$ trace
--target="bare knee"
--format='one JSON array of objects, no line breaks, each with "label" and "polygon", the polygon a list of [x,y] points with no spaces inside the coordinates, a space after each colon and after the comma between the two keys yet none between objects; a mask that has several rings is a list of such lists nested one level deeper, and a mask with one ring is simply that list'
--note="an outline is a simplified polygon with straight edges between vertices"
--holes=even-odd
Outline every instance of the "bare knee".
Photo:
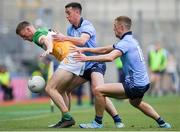
[{"label": "bare knee", "polygon": [[58,91],[57,90],[55,86],[56,85],[47,84],[47,86],[45,88],[45,92],[49,95],[51,95],[54,91]]},{"label": "bare knee", "polygon": [[45,88],[45,92],[49,95],[51,94],[51,90],[52,90],[50,86],[48,84]]},{"label": "bare knee", "polygon": [[96,86],[93,90],[94,95],[97,96],[102,95],[101,90],[101,88],[97,86],[97,88]]}]

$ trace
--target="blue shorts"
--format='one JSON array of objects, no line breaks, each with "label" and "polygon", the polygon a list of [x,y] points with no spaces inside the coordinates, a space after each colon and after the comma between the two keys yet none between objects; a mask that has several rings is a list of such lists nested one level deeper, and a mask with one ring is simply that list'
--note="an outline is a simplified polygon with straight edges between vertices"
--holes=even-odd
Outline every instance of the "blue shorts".
[{"label": "blue shorts", "polygon": [[122,83],[125,90],[125,93],[128,98],[133,99],[143,98],[145,92],[150,88],[150,84],[148,84],[144,86],[132,86],[129,84],[124,82]]},{"label": "blue shorts", "polygon": [[102,63],[100,62],[95,62],[94,65],[91,66],[91,68],[85,70],[83,75],[81,75],[79,76],[89,81],[91,81],[91,73],[94,72],[98,72],[104,75],[106,70],[106,65],[103,61]]}]

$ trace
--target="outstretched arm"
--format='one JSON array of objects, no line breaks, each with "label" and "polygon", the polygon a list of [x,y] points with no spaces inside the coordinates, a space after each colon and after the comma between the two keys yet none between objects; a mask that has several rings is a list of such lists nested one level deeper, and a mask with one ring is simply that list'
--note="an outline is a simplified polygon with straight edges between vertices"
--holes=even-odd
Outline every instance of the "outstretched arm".
[{"label": "outstretched arm", "polygon": [[74,59],[78,61],[84,61],[82,62],[87,61],[92,61],[107,62],[111,62],[116,58],[121,56],[122,54],[122,52],[118,50],[114,49],[116,50],[114,50],[107,54],[94,56],[87,56],[83,54],[77,54],[72,57],[76,58]]},{"label": "outstretched arm", "polygon": [[112,45],[108,45],[108,46],[93,48],[79,47],[73,46],[71,47],[71,51],[74,52],[78,51],[78,52],[82,53],[87,52],[89,52],[97,54],[105,54],[109,53],[113,50],[113,46]]},{"label": "outstretched arm", "polygon": [[85,44],[90,38],[89,34],[83,33],[82,33],[80,37],[74,37],[63,35],[62,33],[58,33],[60,34],[53,35],[54,40],[59,41],[70,41],[74,44],[78,46],[82,46],[85,45]]}]

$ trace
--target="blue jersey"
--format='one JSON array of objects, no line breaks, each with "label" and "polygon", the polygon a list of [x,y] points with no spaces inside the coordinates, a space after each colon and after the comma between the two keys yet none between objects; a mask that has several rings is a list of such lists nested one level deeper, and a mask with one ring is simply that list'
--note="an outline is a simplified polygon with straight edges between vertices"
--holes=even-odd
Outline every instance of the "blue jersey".
[{"label": "blue jersey", "polygon": [[133,86],[144,86],[148,84],[149,84],[149,79],[147,70],[144,59],[141,48],[140,47],[138,42],[133,38],[132,33],[133,32],[127,32],[122,36],[120,41],[117,43],[113,45],[114,49],[120,50],[123,53],[121,58],[123,65],[123,69],[125,76],[125,82]]},{"label": "blue jersey", "polygon": [[[69,36],[76,37],[80,37],[82,33],[84,33],[89,34],[90,38],[83,47],[87,47],[91,48],[96,47],[96,32],[94,27],[90,21],[89,23],[89,21],[82,18],[81,17],[81,21],[79,26],[77,27],[73,26],[75,25],[70,25],[67,30],[67,35]],[[91,68],[92,66],[95,62],[86,62],[85,70]],[[91,56],[95,54],[89,53],[84,53],[88,56]]]}]

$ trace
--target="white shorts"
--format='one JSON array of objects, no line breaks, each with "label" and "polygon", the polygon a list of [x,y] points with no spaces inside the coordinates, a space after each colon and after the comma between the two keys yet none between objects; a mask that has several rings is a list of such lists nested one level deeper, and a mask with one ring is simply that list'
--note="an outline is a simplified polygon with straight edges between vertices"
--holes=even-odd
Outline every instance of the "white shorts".
[{"label": "white shorts", "polygon": [[74,60],[73,55],[78,53],[75,53],[77,52],[73,53],[70,53],[66,56],[68,57],[66,57],[61,61],[59,66],[58,67],[58,68],[68,71],[77,75],[77,76],[82,75],[83,75],[85,67],[85,62],[78,62]]}]

